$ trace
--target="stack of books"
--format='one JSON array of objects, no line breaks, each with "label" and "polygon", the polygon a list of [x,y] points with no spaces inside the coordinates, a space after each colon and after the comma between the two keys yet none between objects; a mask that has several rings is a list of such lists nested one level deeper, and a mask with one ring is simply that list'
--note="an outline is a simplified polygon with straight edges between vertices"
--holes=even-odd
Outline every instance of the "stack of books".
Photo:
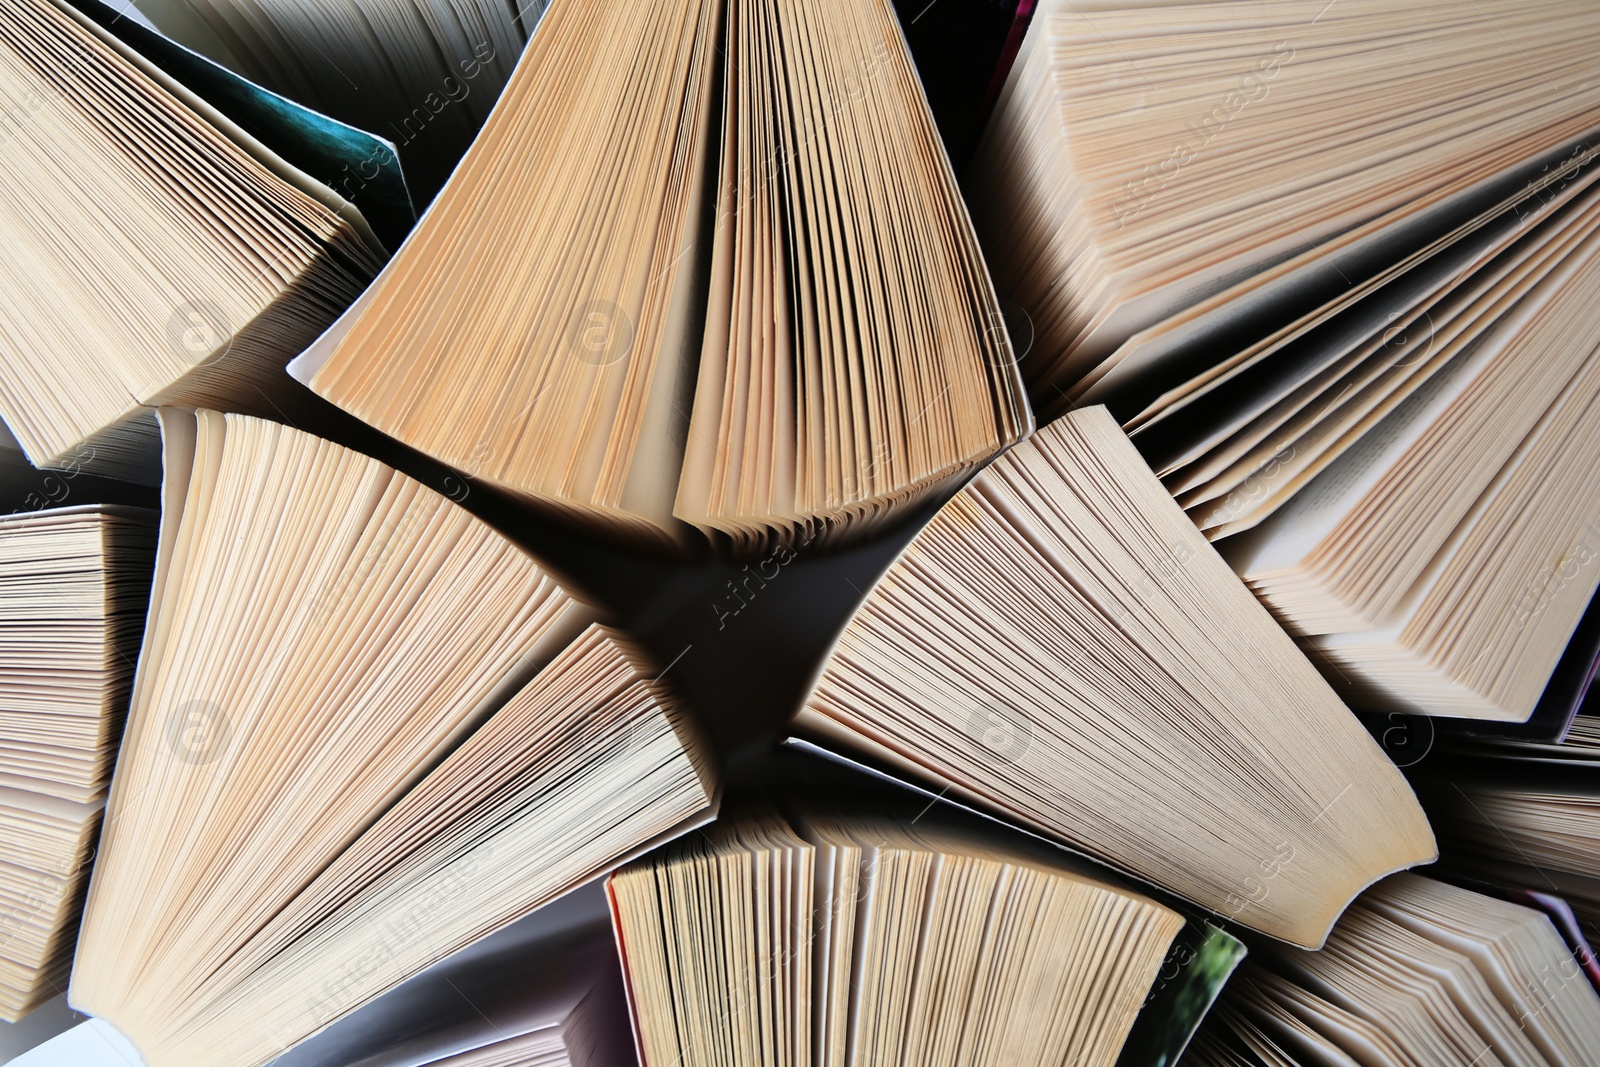
[{"label": "stack of books", "polygon": [[[949,0],[937,16],[882,0],[414,0],[154,0],[122,13],[93,0],[0,0],[0,421],[0,929],[0,1020],[59,997],[90,1018],[15,1062],[192,1067],[1046,1065],[1585,1064],[1600,1047],[1599,715],[1588,692],[1600,661],[1600,85],[1591,74],[1600,25],[1579,1],[1432,0],[1402,11],[1376,0]],[[723,632],[758,592],[783,581],[794,609]]]}]

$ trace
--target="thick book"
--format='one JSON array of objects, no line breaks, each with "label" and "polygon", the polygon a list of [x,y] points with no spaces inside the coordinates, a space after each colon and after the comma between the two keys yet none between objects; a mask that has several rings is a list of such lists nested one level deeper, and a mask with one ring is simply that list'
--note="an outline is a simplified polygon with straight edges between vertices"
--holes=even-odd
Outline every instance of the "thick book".
[{"label": "thick book", "polygon": [[1111,1067],[1184,922],[1181,914],[1075,867],[1056,849],[971,832],[932,813],[834,810],[825,807],[746,811],[623,868],[607,880],[644,1067],[683,1065],[846,1063],[989,1064],[1064,1062]]},{"label": "thick book", "polygon": [[58,0],[13,0],[0,8],[0,92],[16,104],[0,166],[0,254],[7,283],[0,295],[0,324],[9,339],[0,354],[0,414],[36,466],[80,465],[90,472],[155,483],[161,471],[154,408],[163,403],[269,412],[286,388],[283,364],[321,332],[379,269],[386,252],[357,208],[327,187],[294,167],[99,23]]},{"label": "thick book", "polygon": [[1525,1064],[1534,1067],[1576,1067],[1591,1063],[1600,1042],[1600,1000],[1548,918],[1536,910],[1417,875],[1397,875],[1367,891],[1338,924],[1323,951],[1312,953],[1285,948],[1254,953],[1226,990],[1184,1062],[1202,1067],[1235,1067],[1246,1064],[1292,1067],[1297,1064]]},{"label": "thick book", "polygon": [[148,599],[155,544],[155,515],[147,510],[111,505],[81,504],[42,511],[18,512],[0,518],[0,1021],[13,1022],[58,994],[65,985],[129,691]]},{"label": "thick book", "polygon": [[[939,822],[964,826],[968,832],[1003,841],[1030,840],[1064,854],[1061,862],[1106,884],[1125,885],[1124,876],[1059,842],[953,797],[948,790],[936,791],[891,772],[879,762],[834,752],[801,739],[789,738],[778,748],[778,755],[757,763],[762,796],[823,797],[838,808],[848,802],[855,811],[885,812],[904,805],[906,794],[916,797],[914,822],[937,810]],[[1166,1067],[1177,1062],[1232,973],[1247,954],[1244,943],[1220,925],[1227,917],[1202,912],[1147,884],[1133,888],[1185,916],[1185,924],[1168,949],[1167,955],[1116,1057],[1116,1067]],[[790,763],[784,758],[804,756]]]},{"label": "thick book", "polygon": [[1440,838],[1444,868],[1499,885],[1516,886],[1561,895],[1573,908],[1591,939],[1600,939],[1600,833],[1595,827],[1600,808],[1600,718],[1582,713],[1575,718],[1564,740],[1558,743],[1489,738],[1445,739],[1435,744],[1435,753],[1409,770]]},{"label": "thick book", "polygon": [[1408,383],[1373,383],[1383,402],[1325,464],[1291,472],[1314,457],[1305,439],[1286,445],[1284,499],[1256,526],[1224,541],[1222,552],[1288,628],[1300,635],[1352,702],[1375,708],[1516,722],[1530,717],[1600,580],[1592,561],[1600,544],[1600,443],[1590,431],[1593,405],[1600,400],[1600,331],[1588,311],[1600,289],[1600,169],[1590,163],[1562,189],[1549,191],[1555,211],[1522,221],[1508,212],[1497,225],[1515,239],[1485,267],[1446,295],[1459,315],[1437,305],[1405,366]]},{"label": "thick book", "polygon": [[1000,294],[1027,309],[1036,333],[1023,373],[1043,417],[1080,402],[1110,399],[1087,391],[1116,375],[1142,387],[1174,387],[1193,375],[1175,364],[1225,361],[1269,332],[1258,312],[1306,303],[1308,287],[1332,296],[1366,282],[1340,262],[1340,255],[1382,244],[1449,199],[1569,143],[1595,128],[1600,89],[1588,76],[1587,57],[1600,37],[1587,5],[1578,0],[1529,7],[1506,0],[1433,0],[1399,9],[1380,0],[1287,0],[1264,7],[1250,0],[1191,5],[1149,0],[1042,0],[968,174],[978,231],[993,259]]},{"label": "thick book", "polygon": [[290,0],[137,0],[137,12],[174,40],[276,94],[390,141],[398,150],[421,206],[431,201],[488,116],[546,6],[546,0],[499,3],[471,0],[394,3],[383,0],[323,0],[314,7]]},{"label": "thick book", "polygon": [[1435,858],[1432,832],[1404,779],[1310,664],[1178,508],[1104,409],[1086,409],[1054,422],[997,461],[943,507],[888,568],[845,627],[795,722],[798,732],[831,748],[864,754],[1088,853],[1241,924],[1308,947],[1319,944],[1346,903],[1379,877]]},{"label": "thick book", "polygon": [[1600,94],[1581,57],[1600,40],[1587,6],[1438,0],[1398,11],[1381,2],[1181,5],[1099,0],[1041,4],[969,179],[980,234],[994,258],[999,293],[1026,312],[1032,343],[1022,371],[1042,416],[1087,403],[1107,404],[1183,506],[1354,706],[1516,723],[1529,717],[1600,575],[1589,563],[1600,522],[1600,445],[1582,429],[1600,383],[1600,331],[1588,313],[1600,276],[1593,253],[1600,247]]},{"label": "thick book", "polygon": [[162,409],[166,470],[153,594],[69,990],[72,1005],[117,1030],[150,1066],[256,1067],[450,953],[528,913],[663,838],[708,818],[716,798],[706,754],[680,703],[633,644],[552,579],[531,556],[455,504],[381,463],[306,433],[252,417]]},{"label": "thick book", "polygon": [[657,0],[556,5],[545,17],[478,139],[414,233],[367,294],[291,370],[320,395],[423,453],[556,514],[622,538],[671,546],[696,526],[741,550],[814,534],[842,537],[876,528],[954,485],[1033,427],[985,263],[888,0]]}]

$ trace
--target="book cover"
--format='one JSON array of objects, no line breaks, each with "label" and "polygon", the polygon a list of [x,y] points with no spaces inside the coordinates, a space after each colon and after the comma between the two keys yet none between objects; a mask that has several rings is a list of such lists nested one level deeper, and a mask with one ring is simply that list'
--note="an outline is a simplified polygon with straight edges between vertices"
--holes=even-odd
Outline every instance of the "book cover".
[{"label": "book cover", "polygon": [[395,147],[390,141],[328,117],[258,85],[98,0],[71,0],[79,12],[200,97],[287,162],[355,205],[391,254],[417,219]]}]

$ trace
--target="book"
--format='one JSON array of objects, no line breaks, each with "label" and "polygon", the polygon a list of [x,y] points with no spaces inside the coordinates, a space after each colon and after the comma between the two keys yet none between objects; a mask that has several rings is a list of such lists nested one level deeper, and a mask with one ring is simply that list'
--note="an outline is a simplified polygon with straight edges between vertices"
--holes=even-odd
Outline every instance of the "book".
[{"label": "book", "polygon": [[429,965],[588,880],[658,839],[706,819],[714,804],[713,771],[680,705],[631,642],[558,584],[524,551],[450,501],[381,463],[303,432],[249,416],[161,409],[166,471],[151,605],[69,988],[71,1005],[115,1029],[151,1067],[196,1063],[256,1067]]},{"label": "book", "polygon": [[1569,206],[1588,218],[1547,232],[1533,226],[1522,239],[1546,245],[1542,267],[1467,316],[1478,320],[1462,332],[1441,311],[1433,321],[1436,370],[1405,397],[1259,525],[1225,542],[1222,552],[1288,628],[1301,635],[1352,701],[1369,707],[1516,722],[1529,718],[1600,579],[1590,562],[1600,541],[1600,512],[1587,505],[1600,487],[1589,411],[1600,396],[1600,331],[1587,324],[1587,308],[1600,277],[1592,254],[1600,244],[1600,191],[1590,171]]},{"label": "book", "polygon": [[59,994],[65,986],[72,960],[76,934],[104,804],[103,799],[87,804],[0,786],[0,925],[0,1021],[15,1022]]},{"label": "book", "polygon": [[888,0],[808,0],[804,3],[659,1],[557,6],[546,15],[492,116],[446,188],[371,290],[290,369],[316,392],[405,444],[556,515],[640,544],[681,545],[691,523],[742,552],[816,532],[838,539],[879,527],[947,489],[1032,428],[1006,331],[969,221]]},{"label": "book", "polygon": [[405,982],[273,1061],[273,1067],[544,1067],[624,1067],[635,1063],[619,960],[602,888],[593,882],[462,950]]},{"label": "book", "polygon": [[1587,77],[1584,57],[1599,33],[1581,2],[1524,7],[1504,1],[1438,0],[1397,10],[1376,0],[1291,0],[1266,9],[1247,0],[1193,6],[1133,0],[1041,1],[967,177],[979,233],[992,256],[999,293],[1028,310],[1036,337],[1022,371],[1041,417],[1049,418],[1077,403],[1106,402],[1088,389],[1113,375],[1171,389],[1192,375],[1178,368],[1186,359],[1222,363],[1265,334],[1252,312],[1306,301],[1306,287],[1354,288],[1363,279],[1329,270],[1329,260],[1343,252],[1380,245],[1439,203],[1594,130],[1600,91]]},{"label": "book", "polygon": [[1142,896],[1076,871],[1058,851],[1007,845],[941,825],[938,819],[862,813],[752,811],[669,845],[610,876],[608,884],[642,1061],[646,1065],[864,1063],[970,1064],[1067,1062],[1111,1065],[1184,922],[1180,915]]},{"label": "book", "polygon": [[1530,10],[1445,0],[1397,13],[1381,4],[1183,5],[1109,2],[1042,5],[969,178],[986,247],[996,250],[997,289],[1026,312],[1032,348],[1021,369],[1043,416],[1081,404],[1107,404],[1166,485],[1349,702],[1366,710],[1518,723],[1528,718],[1600,576],[1586,566],[1597,516],[1583,506],[1600,488],[1584,414],[1595,397],[1600,335],[1585,313],[1595,285],[1600,95],[1578,59],[1594,31],[1580,4]]},{"label": "book", "polygon": [[282,160],[355,205],[385,249],[397,248],[417,219],[413,199],[393,141],[332,118],[264,87],[166,36],[144,20],[138,7],[114,8],[98,0],[73,0],[72,7],[215,109]]},{"label": "book", "polygon": [[1564,740],[1558,743],[1492,738],[1449,738],[1436,746],[1436,754],[1411,769],[1413,781],[1440,836],[1442,866],[1451,871],[1497,884],[1556,894],[1570,903],[1591,939],[1600,938],[1600,836],[1589,827],[1600,800],[1600,718],[1582,713],[1575,718]]},{"label": "book", "polygon": [[1538,911],[1416,875],[1398,875],[1370,889],[1342,918],[1323,951],[1312,953],[1285,947],[1254,954],[1226,990],[1184,1062],[1210,1067],[1256,1064],[1284,1067],[1299,1063],[1446,1063],[1570,1065],[1589,1063],[1600,1042],[1600,1000],[1548,919]]},{"label": "book", "polygon": [[421,205],[429,203],[487,118],[546,6],[546,0],[523,0],[517,3],[400,3],[381,0],[339,0],[312,8],[285,0],[246,3],[235,0],[138,0],[137,10],[167,36],[269,90],[394,143],[398,148]]},{"label": "book", "polygon": [[[14,1022],[62,992],[73,953],[76,931],[129,690],[148,598],[155,543],[154,513],[135,507],[81,503],[38,511],[15,511],[0,518],[0,1021]],[[0,448],[17,462],[0,464],[0,498],[80,497],[99,479],[31,471],[14,449]]]},{"label": "book", "polygon": [[1439,872],[1444,879],[1468,889],[1513,902],[1541,912],[1549,918],[1592,987],[1600,994],[1600,959],[1593,950],[1572,907],[1562,898],[1554,894],[1530,889],[1498,886],[1475,879]]},{"label": "book", "polygon": [[103,800],[116,753],[148,603],[156,538],[155,515],[143,509],[87,504],[0,517],[0,786],[82,804]]},{"label": "book", "polygon": [[[1552,343],[1546,321],[1571,303],[1565,282],[1589,275],[1595,219],[1593,140],[1585,137],[1555,158],[1545,157],[1494,179],[1489,188],[1449,203],[1398,247],[1386,246],[1363,258],[1345,257],[1337,272],[1360,277],[1265,337],[1214,368],[1196,363],[1196,377],[1170,389],[1156,383],[1134,402],[1148,405],[1127,421],[1135,441],[1200,525],[1216,540],[1255,527],[1273,515],[1414,393],[1426,390],[1435,376],[1483,377],[1479,390],[1494,387],[1485,367],[1526,361],[1530,339]],[[1514,401],[1533,412],[1544,409],[1565,378]],[[1569,367],[1585,355],[1580,334],[1553,343]],[[1464,403],[1455,386],[1442,390],[1455,405]]]},{"label": "book", "polygon": [[1559,744],[1565,739],[1577,715],[1587,710],[1590,715],[1600,714],[1600,692],[1592,685],[1600,668],[1600,596],[1592,598],[1529,718],[1523,723],[1499,723],[1491,721],[1441,718],[1436,723],[1447,732],[1464,737],[1492,737]]},{"label": "book", "polygon": [[1244,926],[1309,947],[1320,943],[1346,903],[1382,875],[1435,858],[1428,822],[1403,778],[1309,663],[1182,513],[1105,410],[1095,407],[1056,420],[991,465],[939,511],[881,577],[844,629],[794,723],[797,734],[843,752],[858,752],[1088,853]]},{"label": "book", "polygon": [[16,0],[0,9],[0,91],[11,104],[0,165],[0,249],[8,282],[0,296],[0,322],[10,339],[0,354],[0,416],[38,467],[78,464],[90,472],[154,484],[160,468],[153,409],[162,403],[221,406],[266,413],[291,384],[281,371],[288,358],[317,336],[376,273],[386,253],[355,207],[288,164],[90,18],[55,0]]},{"label": "book", "polygon": [[[1061,843],[953,798],[946,789],[938,792],[890,772],[877,762],[844,756],[798,738],[789,738],[772,752],[759,755],[752,765],[728,767],[730,790],[744,789],[734,803],[748,797],[750,802],[770,804],[774,798],[784,798],[790,805],[825,802],[833,811],[871,812],[875,817],[899,811],[901,818],[917,824],[936,811],[930,825],[950,826],[993,843],[1019,842],[1052,867],[1060,864],[1103,883],[1120,887],[1127,880],[1112,869],[1064,847]],[[1206,915],[1150,886],[1137,891],[1184,916],[1185,924],[1174,940],[1116,1057],[1117,1067],[1163,1067],[1177,1062],[1231,974],[1246,954],[1245,944]]]}]

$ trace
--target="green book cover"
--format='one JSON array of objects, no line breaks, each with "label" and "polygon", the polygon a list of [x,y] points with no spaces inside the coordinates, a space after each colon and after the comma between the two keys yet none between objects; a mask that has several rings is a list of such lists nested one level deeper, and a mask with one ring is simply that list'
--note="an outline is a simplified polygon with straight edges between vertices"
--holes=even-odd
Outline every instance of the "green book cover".
[{"label": "green book cover", "polygon": [[1211,923],[1186,912],[1187,924],[1176,938],[1117,1060],[1117,1067],[1170,1067],[1177,1062],[1228,980],[1247,952],[1242,941]]}]

